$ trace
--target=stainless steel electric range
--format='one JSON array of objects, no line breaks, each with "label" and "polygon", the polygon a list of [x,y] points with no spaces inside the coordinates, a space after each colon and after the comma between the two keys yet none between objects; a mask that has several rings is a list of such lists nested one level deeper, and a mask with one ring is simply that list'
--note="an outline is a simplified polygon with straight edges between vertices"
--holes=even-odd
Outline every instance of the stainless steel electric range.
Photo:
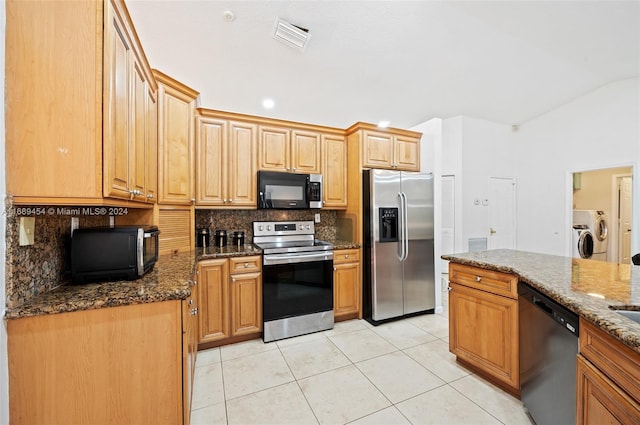
[{"label": "stainless steel electric range", "polygon": [[333,247],[331,243],[315,239],[314,221],[289,221],[285,222],[253,222],[253,243],[263,250],[263,340],[267,342],[334,328],[333,305]]}]

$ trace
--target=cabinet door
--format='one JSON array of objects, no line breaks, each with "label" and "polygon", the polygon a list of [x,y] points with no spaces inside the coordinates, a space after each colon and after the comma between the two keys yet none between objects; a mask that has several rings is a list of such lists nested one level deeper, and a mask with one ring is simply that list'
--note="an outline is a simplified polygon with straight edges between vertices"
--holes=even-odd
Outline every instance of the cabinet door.
[{"label": "cabinet door", "polygon": [[368,131],[363,131],[363,167],[378,168],[393,168],[394,144],[393,136],[388,134]]},{"label": "cabinet door", "polygon": [[194,178],[191,174],[194,170],[193,156],[194,144],[194,133],[193,128],[195,100],[170,86],[161,85],[159,99],[159,180],[160,190],[158,202],[166,204],[179,205],[191,205],[194,201]]},{"label": "cabinet door", "polygon": [[640,423],[640,405],[632,399],[616,385],[582,356],[578,354],[577,369],[577,425],[621,424],[630,425]]},{"label": "cabinet door", "polygon": [[156,93],[147,86],[146,129],[146,176],[145,180],[146,190],[146,197],[148,202],[156,202],[157,196],[158,152],[158,110],[157,97]]},{"label": "cabinet door", "polygon": [[257,272],[251,273],[234,274],[230,276],[231,308],[231,336],[236,336],[262,331],[262,288],[261,273]]},{"label": "cabinet door", "polygon": [[132,70],[131,116],[130,143],[129,150],[130,154],[129,163],[129,171],[130,181],[129,188],[132,192],[132,199],[146,201],[146,152],[147,144],[146,133],[147,129],[146,125],[147,111],[147,84],[144,72],[138,63],[134,59]]},{"label": "cabinet door", "polygon": [[420,139],[402,136],[395,136],[395,147],[394,164],[397,169],[405,171],[420,171]]},{"label": "cabinet door", "polygon": [[259,129],[259,154],[258,165],[260,170],[283,171],[289,171],[290,163],[290,129],[261,126]]},{"label": "cabinet door", "polygon": [[360,267],[359,263],[349,263],[345,264],[334,264],[334,316],[336,321],[350,319],[358,317],[360,309]]},{"label": "cabinet door", "polygon": [[461,359],[473,365],[515,389],[519,390],[519,365],[518,306],[516,300],[476,290],[451,282],[449,296],[449,323],[450,351]]},{"label": "cabinet door", "polygon": [[200,261],[198,265],[199,309],[199,342],[201,343],[219,340],[229,337],[229,299],[227,279],[228,277],[228,261],[225,259],[208,260]]},{"label": "cabinet door", "polygon": [[227,159],[229,163],[228,180],[228,205],[235,207],[257,207],[257,184],[256,173],[257,149],[257,125],[238,122],[229,122],[230,133],[228,155]]},{"label": "cabinet door", "polygon": [[323,135],[322,140],[323,150],[322,165],[323,183],[323,208],[343,209],[347,207],[347,147],[344,137]]},{"label": "cabinet door", "polygon": [[105,59],[109,73],[105,75],[105,96],[108,100],[103,124],[105,128],[103,144],[104,164],[104,188],[103,193],[105,197],[116,197],[128,199],[130,194],[129,190],[130,180],[129,154],[130,122],[130,79],[132,75],[132,65],[133,57],[131,43],[124,29],[124,25],[113,9],[112,3],[106,2],[108,22],[104,25],[110,25],[105,44]]},{"label": "cabinet door", "polygon": [[228,162],[226,161],[225,148],[227,141],[227,134],[228,128],[227,121],[208,118],[199,117],[197,131],[197,150],[196,154],[197,158],[196,183],[196,205],[203,205],[224,206],[227,200],[226,189],[227,184],[226,171],[229,166]]},{"label": "cabinet door", "polygon": [[321,173],[321,153],[320,134],[306,131],[295,130],[292,132],[291,151],[291,171],[297,173]]}]

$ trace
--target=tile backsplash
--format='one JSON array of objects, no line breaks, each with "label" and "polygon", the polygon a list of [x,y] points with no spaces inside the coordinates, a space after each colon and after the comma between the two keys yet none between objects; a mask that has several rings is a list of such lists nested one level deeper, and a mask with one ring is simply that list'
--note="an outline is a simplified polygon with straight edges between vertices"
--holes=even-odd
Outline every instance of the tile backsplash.
[{"label": "tile backsplash", "polygon": [[196,229],[205,228],[209,228],[212,235],[216,229],[225,229],[230,233],[234,231],[244,231],[246,242],[252,242],[253,238],[253,221],[272,221],[309,220],[313,221],[316,213],[320,213],[320,223],[315,223],[316,238],[324,240],[334,240],[336,237],[336,211],[330,210],[226,210],[216,209],[214,210],[195,210],[195,217]]},{"label": "tile backsplash", "polygon": [[[54,207],[53,211],[35,216],[34,245],[19,246],[20,210],[12,205],[11,199],[7,198],[5,205],[6,231],[6,268],[5,279],[7,308],[16,308],[36,295],[49,291],[69,279],[70,267],[70,226],[71,216],[63,213],[58,214],[58,209]],[[79,216],[79,227],[101,226],[109,224],[108,216]]]}]

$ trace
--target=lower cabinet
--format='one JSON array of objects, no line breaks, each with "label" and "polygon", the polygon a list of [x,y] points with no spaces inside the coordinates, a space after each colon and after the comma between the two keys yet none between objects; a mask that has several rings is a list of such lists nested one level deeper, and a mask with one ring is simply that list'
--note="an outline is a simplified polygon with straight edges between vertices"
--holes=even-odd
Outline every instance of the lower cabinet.
[{"label": "lower cabinet", "polygon": [[262,329],[262,290],[261,257],[256,256],[203,260],[198,263],[199,309],[199,343],[202,348],[234,342],[244,338],[258,337]]},{"label": "lower cabinet", "polygon": [[183,399],[184,413],[183,424],[186,425],[190,424],[190,416],[193,397],[193,388],[195,372],[195,365],[198,348],[198,299],[197,276],[193,276],[190,282],[191,286],[191,294],[189,299],[183,301],[183,346],[188,348],[183,350]]},{"label": "lower cabinet", "polygon": [[357,318],[361,318],[361,289],[362,283],[361,279],[360,254],[359,249],[334,250],[334,321],[341,321]]},{"label": "lower cabinet", "polygon": [[11,424],[59,423],[63,424],[84,423],[188,424],[188,408],[183,395],[184,375],[189,373],[184,367],[185,352],[189,348],[184,345],[183,308],[188,303],[181,300],[166,301],[29,317],[7,320],[10,399],[9,403]]},{"label": "lower cabinet", "polygon": [[519,345],[518,322],[517,280],[513,275],[450,263],[449,323],[450,350],[460,360],[485,376],[490,378],[512,393],[519,393],[520,384],[519,373]]},{"label": "lower cabinet", "polygon": [[581,319],[580,326],[580,351],[577,364],[577,424],[591,424],[595,425],[604,424],[640,424],[640,355],[586,321]]}]

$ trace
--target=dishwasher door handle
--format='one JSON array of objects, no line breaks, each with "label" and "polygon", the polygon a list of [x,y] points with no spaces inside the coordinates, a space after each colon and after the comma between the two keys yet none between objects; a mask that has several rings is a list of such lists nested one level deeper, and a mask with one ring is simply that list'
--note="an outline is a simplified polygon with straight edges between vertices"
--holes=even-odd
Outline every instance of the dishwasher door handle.
[{"label": "dishwasher door handle", "polygon": [[552,310],[544,301],[540,299],[533,295],[532,299],[533,303],[540,308],[549,314],[552,315]]}]

